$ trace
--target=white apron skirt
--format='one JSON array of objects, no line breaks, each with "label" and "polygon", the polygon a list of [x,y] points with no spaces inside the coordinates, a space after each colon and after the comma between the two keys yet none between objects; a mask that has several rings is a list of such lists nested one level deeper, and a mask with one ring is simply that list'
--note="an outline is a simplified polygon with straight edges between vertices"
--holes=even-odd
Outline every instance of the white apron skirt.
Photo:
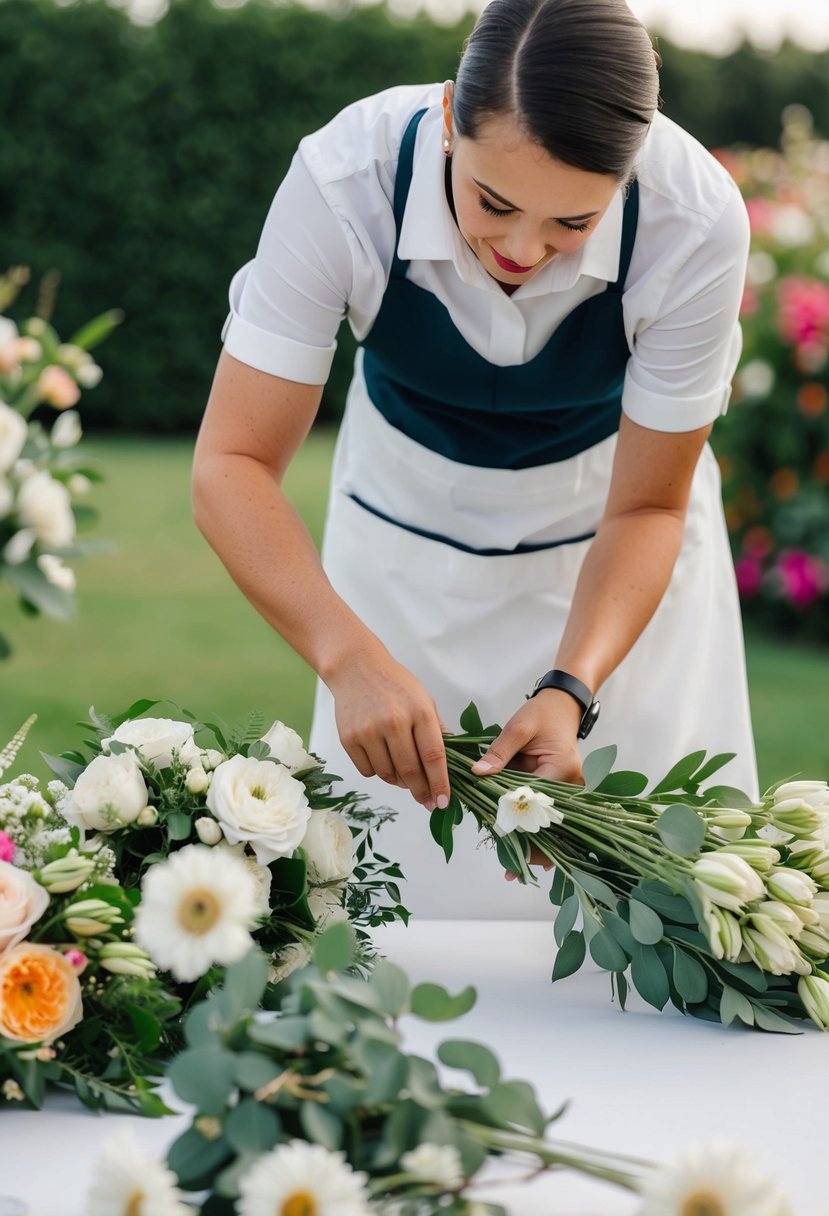
[{"label": "white apron skirt", "polygon": [[[429,451],[389,425],[368,400],[359,374],[353,384],[338,445],[323,550],[323,565],[335,589],[398,660],[419,678],[434,698],[447,729],[458,730],[461,710],[474,699],[485,723],[504,723],[521,705],[539,675],[552,666],[590,539],[517,554],[482,556],[418,534],[378,516],[353,500],[352,493],[392,518],[477,548],[503,548],[582,535],[597,526],[607,494],[616,436],[570,460],[531,470],[494,470],[459,464]],[[617,768],[640,770],[656,783],[680,757],[696,749],[737,752],[719,779],[756,796],[757,783],[738,596],[722,509],[719,470],[707,444],[695,472],[682,549],[664,599],[632,650],[599,691],[602,713],[582,752],[612,743],[618,746]],[[469,815],[456,831],[454,855],[448,865],[429,831],[429,815],[406,791],[358,774],[339,743],[330,692],[318,682],[310,746],[350,788],[367,792],[375,805],[396,808],[398,817],[377,835],[379,851],[399,862],[405,875],[402,900],[415,916],[437,918],[547,918],[550,875],[539,870],[539,889],[507,881],[492,849],[482,842]]]}]

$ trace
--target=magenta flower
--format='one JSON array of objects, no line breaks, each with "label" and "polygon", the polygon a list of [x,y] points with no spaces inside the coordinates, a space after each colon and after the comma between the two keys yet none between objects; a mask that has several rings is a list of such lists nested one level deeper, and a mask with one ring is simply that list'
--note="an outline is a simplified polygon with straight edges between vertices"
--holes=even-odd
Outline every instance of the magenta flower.
[{"label": "magenta flower", "polygon": [[797,347],[821,344],[829,333],[829,286],[819,280],[790,276],[781,281],[777,290],[779,309],[779,327],[784,340]]},{"label": "magenta flower", "polygon": [[9,835],[3,831],[0,831],[0,861],[9,863],[13,863],[15,851],[15,846],[13,841]]},{"label": "magenta flower", "polygon": [[800,550],[790,550],[782,553],[775,567],[775,573],[779,579],[783,594],[796,608],[808,608],[829,586],[829,567],[819,558]]},{"label": "magenta flower", "polygon": [[735,561],[735,571],[739,593],[742,598],[751,598],[758,592],[762,579],[762,563],[754,556],[742,556]]}]

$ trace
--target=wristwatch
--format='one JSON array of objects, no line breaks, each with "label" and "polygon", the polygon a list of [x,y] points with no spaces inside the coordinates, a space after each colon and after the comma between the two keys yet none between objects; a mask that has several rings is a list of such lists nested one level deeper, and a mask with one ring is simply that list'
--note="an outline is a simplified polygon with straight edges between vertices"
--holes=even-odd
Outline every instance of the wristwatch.
[{"label": "wristwatch", "polygon": [[531,698],[544,689],[551,688],[565,691],[579,703],[583,711],[577,735],[580,740],[586,738],[597,721],[600,711],[600,702],[594,699],[592,692],[581,680],[561,670],[552,669],[539,678],[527,699]]}]

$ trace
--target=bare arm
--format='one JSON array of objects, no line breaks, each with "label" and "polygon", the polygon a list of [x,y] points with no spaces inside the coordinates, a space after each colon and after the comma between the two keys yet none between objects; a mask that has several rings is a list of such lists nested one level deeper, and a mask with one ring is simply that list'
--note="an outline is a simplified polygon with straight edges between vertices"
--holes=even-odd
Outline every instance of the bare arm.
[{"label": "bare arm", "polygon": [[[641,427],[623,415],[606,509],[597,533],[583,564],[566,625],[553,666],[571,672],[595,691],[629,652],[651,618],[666,591],[680,549],[693,474],[711,426],[684,433],[665,433]],[[564,691],[546,689],[518,709],[482,761],[496,771],[519,756],[519,761],[540,775],[571,781],[581,780],[581,764],[576,744],[581,711],[577,702]]]},{"label": "bare arm", "polygon": [[397,663],[378,639],[335,592],[323,570],[314,544],[300,517],[281,489],[285,470],[310,429],[321,399],[322,386],[310,386],[262,373],[222,353],[195,450],[193,478],[194,515],[198,526],[251,603],[326,682],[335,698],[338,728],[344,747],[360,772],[408,787],[418,800],[429,806],[448,797],[449,789],[439,719],[431,697],[410,672]]}]

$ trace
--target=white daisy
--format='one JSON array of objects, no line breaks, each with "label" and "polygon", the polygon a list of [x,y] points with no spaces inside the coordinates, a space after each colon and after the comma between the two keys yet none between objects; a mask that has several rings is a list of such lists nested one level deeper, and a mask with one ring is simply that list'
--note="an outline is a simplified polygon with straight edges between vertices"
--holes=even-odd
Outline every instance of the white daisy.
[{"label": "white daisy", "polygon": [[228,851],[193,844],[175,852],[165,861],[150,867],[142,884],[141,902],[135,917],[135,940],[146,950],[160,969],[169,970],[178,981],[191,981],[201,977],[212,964],[228,964],[241,958],[253,945],[249,932],[260,911],[256,883],[245,862]]},{"label": "white daisy", "polygon": [[293,1140],[260,1157],[240,1182],[240,1198],[237,1202],[238,1216],[371,1216],[365,1185],[367,1175],[353,1171],[341,1152],[333,1153],[321,1146]]},{"label": "white daisy", "polygon": [[497,834],[503,836],[514,830],[535,833],[553,823],[562,823],[564,817],[561,811],[555,807],[552,798],[527,786],[521,786],[502,795],[499,799],[494,829]]},{"label": "white daisy", "polygon": [[458,1189],[464,1182],[464,1173],[458,1149],[452,1144],[440,1145],[424,1141],[414,1149],[402,1155],[400,1162],[401,1168],[422,1182],[431,1183],[447,1190]]},{"label": "white daisy", "polygon": [[791,1208],[774,1180],[765,1174],[755,1158],[744,1149],[721,1143],[692,1147],[670,1164],[660,1169],[643,1183],[641,1192],[643,1203],[636,1216],[791,1216]]},{"label": "white daisy", "polygon": [[176,1187],[174,1174],[159,1162],[141,1153],[130,1130],[125,1128],[119,1130],[109,1141],[95,1164],[92,1184],[87,1196],[85,1216],[192,1216],[192,1210],[182,1200],[181,1194]]}]

